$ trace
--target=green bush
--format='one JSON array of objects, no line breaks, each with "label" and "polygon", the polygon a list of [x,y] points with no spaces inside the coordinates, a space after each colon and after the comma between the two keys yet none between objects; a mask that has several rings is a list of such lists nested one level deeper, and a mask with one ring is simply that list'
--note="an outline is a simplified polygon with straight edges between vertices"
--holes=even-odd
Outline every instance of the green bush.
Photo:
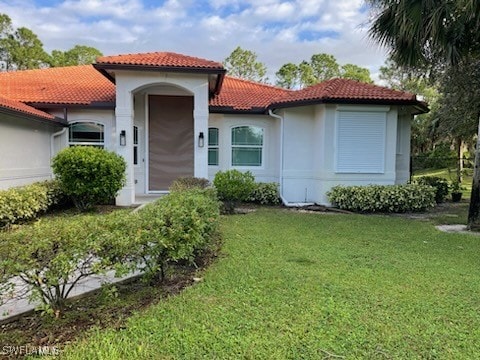
[{"label": "green bush", "polygon": [[425,153],[414,156],[413,162],[414,166],[414,170],[431,168],[432,169],[439,169],[446,168],[455,167],[458,160],[458,156],[455,151],[450,148],[451,144],[447,142],[448,143],[442,143],[438,145],[432,150]]},{"label": "green bush", "polygon": [[138,244],[135,251],[139,263],[143,264],[147,274],[152,278],[164,279],[165,269],[168,263],[182,260],[193,261],[196,255],[207,247],[213,233],[217,230],[219,214],[219,204],[213,189],[192,189],[181,192],[173,192],[139,211],[140,221]]},{"label": "green bush", "polygon": [[46,211],[64,201],[64,196],[57,181],[51,180],[32,184],[0,191],[0,228],[9,225],[32,219],[36,217],[41,213]]},{"label": "green bush", "polygon": [[172,184],[169,189],[171,192],[176,191],[182,191],[192,189],[203,189],[207,188],[210,184],[208,179],[203,178],[189,177],[180,177],[172,182]]},{"label": "green bush", "polygon": [[122,157],[112,152],[100,148],[84,146],[84,147],[77,146],[64,149],[55,156],[52,166],[54,173],[59,181],[62,189],[66,195],[71,197],[75,205],[79,210],[84,211],[95,205],[108,202],[114,198],[125,182],[125,177],[126,163]]},{"label": "green bush", "polygon": [[249,171],[243,173],[237,170],[229,170],[225,171],[220,171],[216,173],[213,183],[217,191],[219,199],[224,202],[226,213],[232,213],[237,203],[244,201],[246,201],[252,192],[255,186],[255,180],[253,174]]},{"label": "green bush", "polygon": [[[31,292],[31,300],[40,300],[45,310],[50,310],[57,316],[65,309],[65,301],[77,283],[84,278],[96,274],[101,274],[114,267],[111,254],[112,249],[118,252],[119,244],[123,241],[131,239],[130,221],[124,223],[122,228],[118,227],[118,219],[130,215],[125,212],[118,212],[101,217],[90,215],[51,218],[39,220],[34,224],[21,227],[17,229],[0,233],[0,291],[5,294],[14,286],[16,282],[21,281]],[[112,228],[119,228],[117,234],[111,232]],[[102,224],[97,223],[101,218]],[[110,226],[104,225],[110,222]]]},{"label": "green bush", "polygon": [[260,183],[255,183],[254,188],[247,200],[250,202],[257,203],[264,205],[276,205],[280,203],[279,184],[274,182],[268,183],[258,182]]},{"label": "green bush", "polygon": [[101,274],[114,269],[118,277],[138,269],[146,271],[146,276],[163,278],[167,264],[183,260],[194,261],[195,256],[204,250],[217,229],[219,214],[219,204],[214,188],[204,189],[196,189],[174,192],[136,212],[118,211],[105,215],[81,215],[43,219],[32,225],[27,225],[13,230],[0,232],[0,293],[7,293],[20,281],[32,292],[31,300],[40,300],[43,308],[52,312],[58,316],[65,308],[66,299],[78,282],[88,276]]},{"label": "green bush", "polygon": [[421,185],[427,185],[431,186],[435,188],[435,199],[436,203],[441,203],[445,201],[445,199],[449,192],[449,182],[445,179],[440,177],[432,176],[424,176],[416,179],[415,182]]},{"label": "green bush", "polygon": [[340,209],[356,212],[369,213],[379,212],[384,213],[418,212],[431,208],[435,205],[435,189],[429,185],[409,184],[404,185],[379,185],[357,186],[334,186],[327,194],[329,200],[332,204]]}]

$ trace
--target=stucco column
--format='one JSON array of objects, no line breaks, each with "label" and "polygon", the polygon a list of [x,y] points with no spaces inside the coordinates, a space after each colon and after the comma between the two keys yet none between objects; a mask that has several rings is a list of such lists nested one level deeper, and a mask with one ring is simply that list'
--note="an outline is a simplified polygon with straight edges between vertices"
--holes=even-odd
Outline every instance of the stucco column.
[{"label": "stucco column", "polygon": [[[208,120],[209,116],[208,103],[208,81],[203,84],[195,88],[194,93],[194,142],[194,176],[201,178],[208,178]],[[204,139],[204,147],[199,147],[199,139],[200,133],[203,133]]]},{"label": "stucco column", "polygon": [[[117,106],[115,112],[116,116],[115,137],[115,146],[116,152],[124,158],[127,164],[126,171],[126,181],[125,186],[121,189],[116,198],[116,205],[121,206],[128,206],[133,204],[135,200],[134,173],[133,160],[133,107],[131,106],[121,107]],[[126,142],[125,146],[120,146],[120,134],[125,130],[126,138]]]}]

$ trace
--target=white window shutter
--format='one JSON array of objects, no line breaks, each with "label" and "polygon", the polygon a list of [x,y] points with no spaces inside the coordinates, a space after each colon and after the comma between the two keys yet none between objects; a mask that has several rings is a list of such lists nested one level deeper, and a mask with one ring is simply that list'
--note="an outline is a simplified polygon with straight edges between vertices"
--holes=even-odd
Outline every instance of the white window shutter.
[{"label": "white window shutter", "polygon": [[338,111],[337,121],[336,148],[336,172],[343,173],[383,173],[385,166],[386,117],[386,112],[366,112]]}]

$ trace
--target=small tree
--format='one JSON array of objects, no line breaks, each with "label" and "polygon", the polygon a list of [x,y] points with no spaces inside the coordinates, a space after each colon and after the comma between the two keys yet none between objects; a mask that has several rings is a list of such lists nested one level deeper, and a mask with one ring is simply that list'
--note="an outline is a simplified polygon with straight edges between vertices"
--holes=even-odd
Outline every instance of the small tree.
[{"label": "small tree", "polygon": [[112,152],[107,151],[103,149],[92,147],[73,147],[62,150],[53,160],[53,171],[59,181],[62,189],[66,195],[71,197],[75,205],[81,212],[89,209],[94,205],[107,202],[114,198],[125,182],[125,177],[126,163],[122,157]]},{"label": "small tree", "polygon": [[243,173],[237,170],[230,170],[222,172],[222,171],[217,172],[213,181],[214,185],[217,190],[218,198],[224,202],[226,213],[233,213],[235,207],[239,202],[247,200],[251,194],[255,186],[255,181],[254,177],[250,171]]}]

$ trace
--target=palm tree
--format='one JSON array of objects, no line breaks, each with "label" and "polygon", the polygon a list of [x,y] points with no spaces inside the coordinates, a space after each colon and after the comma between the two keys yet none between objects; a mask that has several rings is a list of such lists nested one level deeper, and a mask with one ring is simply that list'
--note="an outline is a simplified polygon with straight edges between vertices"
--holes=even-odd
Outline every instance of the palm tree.
[{"label": "palm tree", "polygon": [[[480,0],[366,0],[371,7],[373,16],[370,26],[369,35],[375,41],[389,49],[391,57],[400,65],[419,68],[432,67],[439,65],[450,67],[462,62],[480,58]],[[475,158],[475,169],[468,218],[468,225],[469,229],[480,228],[480,114],[477,114],[479,121],[477,147]]]}]

